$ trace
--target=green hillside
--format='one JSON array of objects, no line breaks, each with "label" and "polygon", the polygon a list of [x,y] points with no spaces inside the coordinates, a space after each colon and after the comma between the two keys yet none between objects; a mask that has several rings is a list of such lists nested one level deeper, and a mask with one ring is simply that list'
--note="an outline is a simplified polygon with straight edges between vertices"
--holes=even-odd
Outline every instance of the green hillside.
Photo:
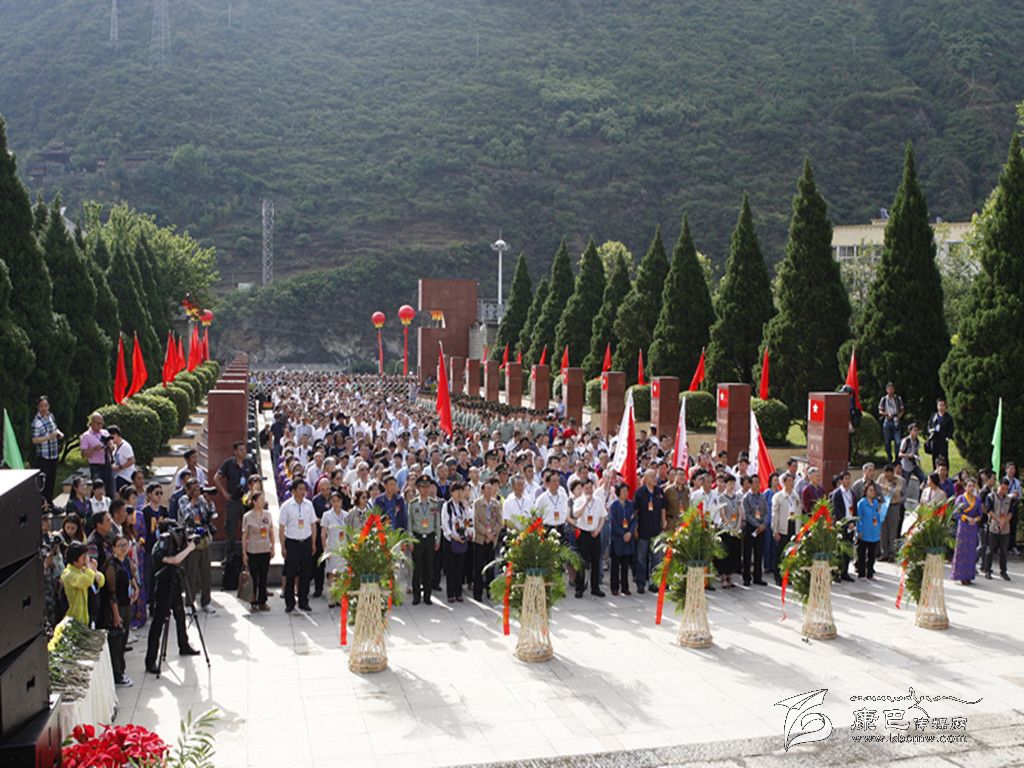
[{"label": "green hillside", "polygon": [[[85,199],[124,200],[217,246],[224,284],[259,278],[260,197],[272,196],[277,210],[274,273],[283,275],[370,258],[374,299],[396,306],[395,287],[374,260],[404,256],[417,266],[443,272],[453,248],[485,249],[500,228],[514,248],[527,250],[535,277],[547,266],[563,234],[579,249],[587,238],[620,240],[641,253],[659,220],[673,239],[683,210],[688,211],[698,247],[721,264],[742,193],[749,192],[766,255],[772,262],[781,256],[792,190],[805,154],[811,155],[834,221],[864,221],[893,199],[904,142],[913,139],[931,211],[949,220],[970,216],[992,187],[1024,88],[1024,5],[1000,0],[732,0],[716,3],[669,0],[368,1],[169,0],[170,64],[164,69],[150,64],[153,0],[119,0],[119,45],[109,44],[110,3],[91,0],[5,2],[0,15],[0,105],[27,184],[48,196],[59,188],[74,214]],[[72,146],[69,174],[28,177],[41,169],[39,151],[54,142]],[[467,266],[494,292],[491,261],[480,258]]]}]

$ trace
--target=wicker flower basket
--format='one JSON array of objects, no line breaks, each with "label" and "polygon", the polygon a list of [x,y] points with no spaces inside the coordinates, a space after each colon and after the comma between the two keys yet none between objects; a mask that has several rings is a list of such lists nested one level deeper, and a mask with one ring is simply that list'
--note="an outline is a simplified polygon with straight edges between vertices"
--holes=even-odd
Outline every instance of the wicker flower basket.
[{"label": "wicker flower basket", "polygon": [[379,607],[385,599],[379,583],[380,576],[370,575],[362,575],[357,597],[359,607],[356,613],[354,637],[349,659],[349,670],[355,673],[365,673],[380,672],[387,668],[388,664],[384,622],[382,612]]},{"label": "wicker flower basket", "polygon": [[940,549],[929,549],[926,555],[919,602],[917,606],[915,622],[917,626],[928,629],[944,630],[949,628],[949,621],[944,599],[944,586],[943,582],[944,564],[944,551]]},{"label": "wicker flower basket", "polygon": [[827,640],[837,638],[837,632],[833,617],[831,602],[831,588],[832,578],[830,561],[828,554],[815,554],[811,568],[810,592],[804,611],[803,635],[812,639]]},{"label": "wicker flower basket", "polygon": [[691,561],[687,566],[685,606],[676,641],[681,646],[692,648],[706,648],[711,646],[713,641],[708,622],[705,588],[705,571],[703,562]]},{"label": "wicker flower basket", "polygon": [[544,662],[553,658],[553,650],[549,631],[545,583],[542,575],[534,569],[528,569],[523,590],[522,609],[520,619],[520,629],[515,654],[520,660],[531,663]]}]

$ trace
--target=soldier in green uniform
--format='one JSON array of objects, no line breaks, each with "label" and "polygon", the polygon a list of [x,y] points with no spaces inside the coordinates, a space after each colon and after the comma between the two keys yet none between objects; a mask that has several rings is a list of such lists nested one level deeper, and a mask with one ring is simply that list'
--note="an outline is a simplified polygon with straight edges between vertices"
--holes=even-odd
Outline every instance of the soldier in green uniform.
[{"label": "soldier in green uniform", "polygon": [[435,496],[436,487],[432,479],[426,475],[421,475],[416,481],[417,497],[408,504],[409,528],[416,540],[413,549],[413,570],[412,583],[413,605],[418,605],[422,601],[428,605],[432,604],[431,595],[432,575],[431,568],[436,551],[441,547],[438,538],[440,519],[441,500]]}]

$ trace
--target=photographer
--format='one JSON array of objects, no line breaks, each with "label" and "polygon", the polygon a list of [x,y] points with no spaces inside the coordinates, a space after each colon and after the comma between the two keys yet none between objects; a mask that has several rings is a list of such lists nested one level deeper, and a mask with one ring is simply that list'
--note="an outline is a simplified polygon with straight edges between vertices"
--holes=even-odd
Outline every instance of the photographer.
[{"label": "photographer", "polygon": [[203,488],[197,480],[189,479],[185,485],[185,496],[179,501],[177,522],[191,534],[198,529],[202,530],[202,534],[196,542],[196,552],[184,562],[189,586],[193,593],[201,591],[201,609],[209,615],[216,612],[210,604],[211,598],[211,576],[210,545],[212,541],[212,521],[215,515],[212,498],[216,493],[216,488]]},{"label": "photographer", "polygon": [[111,438],[104,426],[104,420],[101,414],[94,412],[89,419],[89,427],[80,437],[80,451],[89,463],[90,474],[92,480],[101,480],[104,484],[107,496],[112,496],[115,491],[112,471],[110,446]]},{"label": "photographer", "polygon": [[152,550],[152,559],[154,574],[155,607],[149,632],[145,662],[146,672],[159,675],[158,657],[163,629],[169,614],[173,611],[180,656],[196,656],[200,652],[189,645],[182,595],[182,583],[178,568],[195,549],[195,543],[191,541],[185,542],[185,531],[166,519],[159,523],[159,536]]}]

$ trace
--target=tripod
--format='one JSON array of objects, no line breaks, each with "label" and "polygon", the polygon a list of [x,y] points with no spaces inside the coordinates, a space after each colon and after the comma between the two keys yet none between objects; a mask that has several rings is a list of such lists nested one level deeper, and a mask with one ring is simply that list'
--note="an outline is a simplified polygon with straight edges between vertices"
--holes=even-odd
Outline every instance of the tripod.
[{"label": "tripod", "polygon": [[[179,596],[183,588],[186,598],[183,608],[187,608],[189,615],[188,625],[194,625],[198,632],[203,653],[208,669],[211,664],[201,626],[198,620],[198,613],[194,601],[193,593],[190,587],[186,573],[182,565],[167,565],[163,567],[173,569],[171,576],[171,594]],[[173,615],[173,598],[172,596],[171,616],[167,617],[164,623],[159,656],[157,664],[158,670],[161,670],[167,654],[167,648],[171,619]],[[160,672],[158,671],[156,677],[160,678]]]}]

